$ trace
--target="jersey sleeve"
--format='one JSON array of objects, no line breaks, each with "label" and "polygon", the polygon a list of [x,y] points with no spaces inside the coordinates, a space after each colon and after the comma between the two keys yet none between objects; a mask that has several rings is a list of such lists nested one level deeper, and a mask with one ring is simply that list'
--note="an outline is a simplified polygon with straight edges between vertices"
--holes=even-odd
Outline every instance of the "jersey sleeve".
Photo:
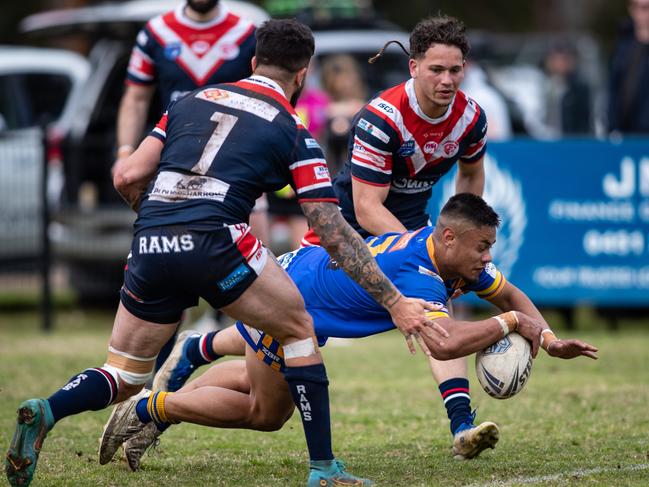
[{"label": "jersey sleeve", "polygon": [[467,163],[476,162],[482,158],[486,152],[487,144],[487,119],[484,110],[476,104],[475,104],[478,114],[476,122],[466,136],[466,148],[460,157],[460,161]]},{"label": "jersey sleeve", "polygon": [[502,273],[497,269],[493,263],[489,263],[481,273],[477,283],[466,285],[462,287],[462,291],[474,291],[481,299],[491,299],[500,293],[506,284],[506,280]]},{"label": "jersey sleeve", "polygon": [[297,115],[293,115],[297,126],[297,134],[292,161],[289,167],[297,196],[298,203],[309,202],[332,202],[337,204],[338,200],[333,190],[331,179],[323,152],[317,142],[308,131]]},{"label": "jersey sleeve", "polygon": [[138,34],[136,38],[136,42],[132,50],[127,69],[127,82],[140,85],[153,85],[156,81],[156,74],[155,65],[152,55],[153,45],[154,41],[147,27],[144,27]]},{"label": "jersey sleeve", "polygon": [[168,117],[168,111],[165,112],[159,121],[154,128],[149,134],[149,135],[154,137],[165,143],[166,139],[166,132]]},{"label": "jersey sleeve", "polygon": [[351,173],[352,177],[364,183],[376,186],[386,186],[390,184],[392,176],[393,153],[398,149],[399,137],[396,131],[387,121],[366,107],[354,119],[352,152],[351,157]]},{"label": "jersey sleeve", "polygon": [[395,280],[395,286],[407,297],[423,299],[432,303],[441,305],[442,309],[426,312],[427,317],[431,319],[441,318],[450,316],[447,304],[448,297],[446,287],[441,277],[433,271],[420,265],[415,269],[409,268],[401,271]]}]

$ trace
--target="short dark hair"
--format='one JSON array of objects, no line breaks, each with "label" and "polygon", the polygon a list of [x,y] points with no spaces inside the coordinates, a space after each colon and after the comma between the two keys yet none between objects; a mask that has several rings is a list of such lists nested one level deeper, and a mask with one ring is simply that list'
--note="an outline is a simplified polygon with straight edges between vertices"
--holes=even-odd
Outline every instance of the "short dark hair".
[{"label": "short dark hair", "polygon": [[445,217],[453,219],[460,219],[468,221],[478,227],[483,226],[498,228],[501,222],[499,215],[479,196],[469,193],[458,193],[449,199],[440,212],[440,217]]},{"label": "short dark hair", "polygon": [[314,52],[314,39],[311,30],[305,25],[293,19],[272,19],[263,23],[256,31],[256,49],[255,54],[258,64],[263,65],[279,67],[289,72],[294,73],[307,66]]},{"label": "short dark hair", "polygon": [[470,44],[466,35],[466,29],[464,24],[456,18],[445,16],[430,17],[420,21],[414,28],[410,36],[410,58],[415,59],[423,57],[428,49],[434,44],[443,44],[458,47],[461,51],[465,59],[470,49]]}]

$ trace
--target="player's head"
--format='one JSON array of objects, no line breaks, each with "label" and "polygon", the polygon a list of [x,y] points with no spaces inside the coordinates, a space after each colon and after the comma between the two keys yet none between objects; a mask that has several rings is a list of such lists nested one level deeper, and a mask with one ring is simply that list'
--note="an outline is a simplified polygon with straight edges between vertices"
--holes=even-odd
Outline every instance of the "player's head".
[{"label": "player's head", "polygon": [[293,19],[273,19],[265,22],[256,32],[256,49],[253,61],[253,70],[258,74],[264,74],[282,83],[292,85],[296,88],[291,97],[291,103],[294,107],[303,87],[309,62],[314,52],[314,39],[311,30],[305,25]]},{"label": "player's head", "polygon": [[220,0],[187,0],[187,4],[189,8],[200,14],[206,14],[216,7]]},{"label": "player's head", "polygon": [[438,265],[454,277],[459,277],[468,282],[475,282],[484,268],[491,260],[490,250],[496,240],[496,231],[501,222],[498,215],[481,197],[467,193],[460,193],[450,198],[441,211],[437,221],[434,233],[436,245]]},{"label": "player's head", "polygon": [[464,62],[470,48],[464,24],[455,18],[446,16],[438,16],[424,19],[415,26],[410,36],[410,59],[409,63],[410,73],[415,82],[417,91],[427,98],[427,102],[438,109],[446,108],[452,101],[464,77]]}]

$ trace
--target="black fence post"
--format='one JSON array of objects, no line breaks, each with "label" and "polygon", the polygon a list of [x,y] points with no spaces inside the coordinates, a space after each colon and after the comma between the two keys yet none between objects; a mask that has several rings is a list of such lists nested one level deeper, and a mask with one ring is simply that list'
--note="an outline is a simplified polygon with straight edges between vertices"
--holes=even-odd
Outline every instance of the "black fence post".
[{"label": "black fence post", "polygon": [[47,132],[48,124],[46,120],[41,123],[42,166],[40,186],[41,206],[41,242],[42,246],[40,264],[42,286],[41,287],[41,302],[42,328],[44,332],[48,332],[52,330],[52,299],[50,274],[51,268],[51,251],[49,233],[50,214],[48,196],[48,178],[49,174],[48,159],[48,139]]}]

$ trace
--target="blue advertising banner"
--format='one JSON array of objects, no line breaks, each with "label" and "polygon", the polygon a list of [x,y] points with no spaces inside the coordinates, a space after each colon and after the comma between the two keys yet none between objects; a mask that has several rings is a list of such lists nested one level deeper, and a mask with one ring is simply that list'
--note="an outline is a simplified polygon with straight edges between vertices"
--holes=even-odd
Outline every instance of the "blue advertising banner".
[{"label": "blue advertising banner", "polygon": [[[539,305],[570,305],[584,302],[606,306],[649,306],[649,139],[617,142],[590,140],[573,140],[546,142],[521,140],[504,143],[490,143],[485,163],[486,181],[484,197],[500,215],[503,221],[493,253],[494,262],[510,281],[523,290]],[[429,209],[434,220],[443,204],[454,192],[454,177],[447,177],[434,188]]]}]

